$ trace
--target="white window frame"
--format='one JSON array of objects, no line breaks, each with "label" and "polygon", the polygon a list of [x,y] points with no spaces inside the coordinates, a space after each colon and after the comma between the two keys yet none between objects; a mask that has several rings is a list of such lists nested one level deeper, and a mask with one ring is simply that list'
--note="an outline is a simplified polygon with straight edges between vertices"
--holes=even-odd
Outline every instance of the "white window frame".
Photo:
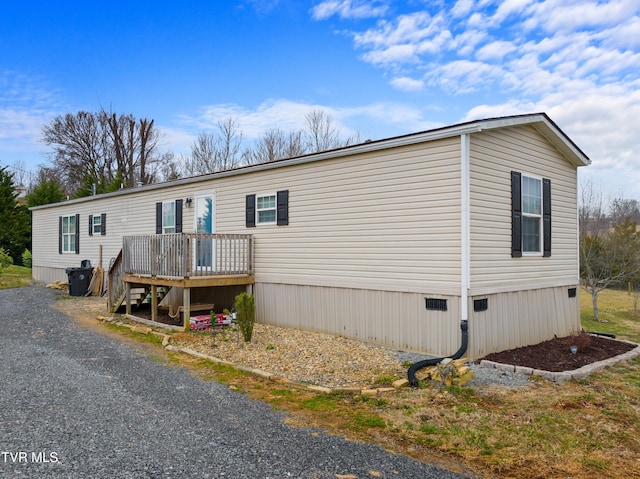
[{"label": "white window frame", "polygon": [[[102,216],[103,215],[100,214],[96,215],[92,215],[92,234],[95,235],[101,235],[102,233]],[[97,229],[96,226],[96,218],[98,223],[97,224]]]},{"label": "white window frame", "polygon": [[[256,225],[273,225],[277,224],[277,193],[273,192],[275,193],[256,194]],[[263,208],[259,208],[259,200],[263,198],[270,198],[273,197],[273,207]],[[273,210],[273,220],[267,221],[261,221],[260,217],[260,213],[268,212]]]},{"label": "white window frame", "polygon": [[[72,215],[62,216],[62,229],[61,233],[62,237],[62,254],[76,253],[76,234],[78,226],[76,223],[76,215],[74,214]],[[71,218],[74,226],[73,231],[70,231]]]},{"label": "white window frame", "polygon": [[[522,238],[522,252],[523,256],[543,256],[543,251],[544,225],[543,220],[544,202],[543,187],[543,179],[539,176],[528,174],[523,172],[521,175],[521,200],[522,222],[521,232]],[[525,179],[529,179],[537,181],[539,184],[539,191],[540,207],[539,212],[528,212],[525,208]],[[525,249],[527,243],[525,240],[525,218],[532,219],[536,219],[538,223],[538,241],[537,250],[533,251],[529,251]]]},{"label": "white window frame", "polygon": [[[172,234],[176,232],[176,208],[175,201],[168,201],[166,202],[162,202],[162,234]],[[165,223],[167,209],[172,209],[173,213],[173,224]]]}]

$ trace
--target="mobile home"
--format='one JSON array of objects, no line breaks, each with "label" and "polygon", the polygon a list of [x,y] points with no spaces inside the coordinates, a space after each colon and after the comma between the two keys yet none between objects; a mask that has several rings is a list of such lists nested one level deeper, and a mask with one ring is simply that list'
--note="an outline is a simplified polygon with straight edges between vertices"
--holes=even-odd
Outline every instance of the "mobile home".
[{"label": "mobile home", "polygon": [[328,333],[398,348],[445,356],[459,349],[461,320],[468,322],[468,357],[472,358],[569,334],[580,328],[578,295],[579,277],[577,206],[577,168],[591,163],[587,156],[543,113],[480,120],[313,154],[33,208],[33,277],[42,283],[66,278],[65,269],[89,258],[95,266],[101,247],[106,263],[121,264],[121,272],[104,279],[114,292],[120,284],[152,287],[173,287],[174,293],[158,301],[188,310],[198,302],[227,305],[234,293],[249,288],[255,296],[257,322]]}]

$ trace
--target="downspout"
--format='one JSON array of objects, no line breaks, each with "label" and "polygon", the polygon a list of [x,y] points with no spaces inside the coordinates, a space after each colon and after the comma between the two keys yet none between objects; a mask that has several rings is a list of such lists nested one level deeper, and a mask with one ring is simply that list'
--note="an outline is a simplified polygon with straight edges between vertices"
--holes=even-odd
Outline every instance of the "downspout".
[{"label": "downspout", "polygon": [[[460,324],[461,334],[461,343],[459,349],[453,355],[448,357],[453,360],[461,358],[466,352],[468,344],[468,301],[470,285],[470,190],[469,149],[470,139],[469,134],[466,133],[461,135],[461,271],[460,300],[461,320]],[[442,361],[445,357],[428,359],[416,362],[410,366],[407,372],[409,385],[413,387],[418,387],[418,381],[415,375],[417,371],[425,367],[436,365]]]}]

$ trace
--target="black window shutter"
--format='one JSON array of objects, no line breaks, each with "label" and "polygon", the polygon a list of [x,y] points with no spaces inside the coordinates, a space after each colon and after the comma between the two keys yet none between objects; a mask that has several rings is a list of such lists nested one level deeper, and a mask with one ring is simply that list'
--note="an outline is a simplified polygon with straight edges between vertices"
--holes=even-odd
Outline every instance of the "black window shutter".
[{"label": "black window shutter", "polygon": [[162,204],[163,203],[160,202],[156,203],[156,234],[162,234],[163,230],[162,229]]},{"label": "black window shutter", "polygon": [[254,194],[252,195],[246,195],[246,227],[256,227],[256,195]]},{"label": "black window shutter", "polygon": [[543,179],[543,257],[551,257],[551,181],[548,179]]},{"label": "black window shutter", "polygon": [[63,244],[62,237],[62,223],[63,221],[61,215],[59,218],[59,254],[62,254],[62,248]]},{"label": "black window shutter", "polygon": [[101,216],[101,235],[106,235],[106,213],[102,213]]},{"label": "black window shutter", "polygon": [[288,190],[277,191],[277,225],[288,225],[289,222],[288,217],[288,198],[289,194]]},{"label": "black window shutter", "polygon": [[183,225],[183,218],[182,211],[183,201],[182,199],[179,199],[175,200],[175,232],[178,233],[182,233]]},{"label": "black window shutter", "polygon": [[512,210],[512,246],[511,257],[522,257],[522,223],[521,178],[521,173],[513,171],[511,173]]},{"label": "black window shutter", "polygon": [[89,236],[93,236],[93,215],[88,215],[89,231]]},{"label": "black window shutter", "polygon": [[76,213],[75,217],[76,233],[75,232],[76,241],[76,245],[75,253],[78,254],[80,253],[80,245],[79,247],[80,239],[80,215]]}]

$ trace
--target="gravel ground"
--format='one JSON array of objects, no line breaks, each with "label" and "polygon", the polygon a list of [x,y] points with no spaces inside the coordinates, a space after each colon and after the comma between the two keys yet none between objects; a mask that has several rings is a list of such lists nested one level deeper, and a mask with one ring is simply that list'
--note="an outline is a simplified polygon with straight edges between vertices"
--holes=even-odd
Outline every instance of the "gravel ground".
[{"label": "gravel ground", "polygon": [[288,427],[281,416],[262,403],[250,400],[220,384],[197,379],[181,368],[166,365],[115,339],[92,330],[50,307],[54,303],[55,292],[38,287],[0,291],[0,355],[0,478],[148,478],[171,477],[206,478],[336,478],[338,474],[357,477],[447,478],[458,478],[462,476],[383,451],[379,447],[352,442],[309,429]]},{"label": "gravel ground", "polygon": [[[336,336],[273,326],[256,324],[251,344],[244,342],[237,332],[226,330],[204,331],[196,335],[173,334],[171,344],[191,348],[198,352],[237,364],[262,370],[302,384],[310,384],[332,388],[356,387],[361,388],[373,387],[380,378],[402,379],[407,377],[407,364],[431,357],[426,355],[397,350]],[[520,387],[531,385],[526,375],[472,365],[474,377],[467,387]]]}]

